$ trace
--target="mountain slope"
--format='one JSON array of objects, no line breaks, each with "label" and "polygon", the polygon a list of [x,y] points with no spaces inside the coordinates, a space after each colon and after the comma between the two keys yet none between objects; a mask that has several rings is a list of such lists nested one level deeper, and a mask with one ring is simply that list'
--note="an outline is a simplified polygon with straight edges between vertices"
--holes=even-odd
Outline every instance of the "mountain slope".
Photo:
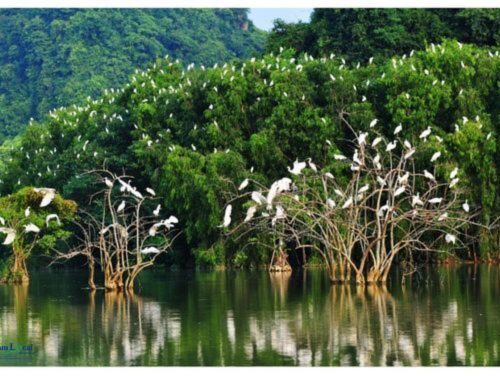
[{"label": "mountain slope", "polygon": [[236,57],[248,57],[260,51],[264,43],[265,34],[254,27],[247,17],[247,10],[243,9],[19,9],[2,9],[0,13],[0,139],[17,134],[30,117],[36,118],[54,108],[72,103],[81,103],[86,96],[97,96],[104,87],[115,87],[124,83],[136,67],[144,67],[147,63],[167,54],[186,63],[194,62],[204,64],[226,61]]}]

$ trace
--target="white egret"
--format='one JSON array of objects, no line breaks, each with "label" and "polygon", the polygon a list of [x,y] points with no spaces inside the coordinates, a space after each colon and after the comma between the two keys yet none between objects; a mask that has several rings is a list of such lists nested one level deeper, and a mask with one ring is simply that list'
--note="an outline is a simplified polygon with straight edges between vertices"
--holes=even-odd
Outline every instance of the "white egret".
[{"label": "white egret", "polygon": [[155,210],[153,210],[154,217],[155,216],[159,216],[159,215],[161,208],[161,204],[158,204]]},{"label": "white egret", "polygon": [[315,172],[317,172],[317,168],[316,164],[313,163],[311,158],[309,158],[307,159],[309,167]]},{"label": "white egret", "polygon": [[260,205],[266,202],[266,198],[261,192],[253,191],[251,195],[252,200],[256,202],[256,203]]},{"label": "white egret", "polygon": [[156,195],[155,191],[151,188],[146,188],[146,192],[148,192],[151,196],[155,196]]},{"label": "white egret", "polygon": [[27,217],[30,215],[30,206],[28,206],[25,210],[24,213],[26,218]]},{"label": "white egret", "polygon": [[448,213],[446,212],[442,214],[438,217],[438,221],[443,221],[447,219],[448,217]]},{"label": "white egret", "polygon": [[394,135],[396,135],[402,131],[402,125],[401,123],[395,128],[394,133]]},{"label": "white egret", "polygon": [[57,221],[58,225],[61,225],[61,223],[58,215],[56,214],[50,214],[46,216],[46,226],[49,226],[49,223],[50,221],[55,219]]},{"label": "white egret", "polygon": [[306,162],[299,162],[297,159],[295,162],[294,160],[293,168],[288,167],[288,171],[294,175],[300,175],[302,171],[306,166]]},{"label": "white egret", "polygon": [[389,152],[390,152],[396,148],[397,140],[394,140],[394,141],[388,144],[387,143],[386,151]]},{"label": "white egret", "polygon": [[369,184],[364,185],[362,188],[359,189],[358,194],[364,193],[368,191],[369,187]]},{"label": "white egret", "polygon": [[252,206],[248,208],[244,222],[247,222],[251,220],[255,214],[257,209],[257,206]]},{"label": "white egret", "polygon": [[434,175],[429,172],[426,170],[424,170],[424,176],[428,179],[434,181],[435,181],[435,179]]},{"label": "white egret", "polygon": [[376,179],[379,184],[383,187],[387,184],[385,180],[379,176],[378,175]]},{"label": "white egret", "polygon": [[450,234],[446,234],[445,239],[445,240],[447,243],[451,243],[455,244],[456,240],[456,237],[454,235]]},{"label": "white egret", "polygon": [[405,186],[402,186],[397,189],[396,189],[394,193],[394,197],[398,197],[399,196],[403,193],[405,192],[406,188]]},{"label": "white egret", "polygon": [[458,173],[458,169],[459,168],[455,167],[450,174],[450,179],[454,179],[457,175]]},{"label": "white egret", "polygon": [[428,202],[432,204],[440,204],[442,202],[443,198],[433,198],[428,201]]},{"label": "white egret", "polygon": [[431,133],[431,128],[429,125],[419,136],[420,139],[422,139],[426,140],[427,138]]},{"label": "white egret", "polygon": [[372,143],[372,147],[374,147],[382,141],[382,138],[380,137],[376,137]]},{"label": "white egret", "polygon": [[337,160],[344,160],[347,158],[343,155],[337,154],[334,154],[334,159]]},{"label": "white egret", "polygon": [[226,207],[225,212],[222,227],[226,228],[230,225],[231,221],[232,205],[230,204]]},{"label": "white egret", "polygon": [[29,224],[24,226],[25,230],[25,233],[33,232],[38,233],[40,232],[40,228],[34,224],[33,223],[29,223]]},{"label": "white egret", "polygon": [[372,128],[378,123],[378,119],[373,119],[370,123],[369,127]]},{"label": "white egret", "polygon": [[249,182],[249,180],[247,177],[246,180],[245,178],[239,186],[238,189],[240,191],[244,189],[248,186]]},{"label": "white egret", "polygon": [[368,133],[364,132],[366,133],[361,133],[358,137],[358,142],[360,146],[366,143],[366,138],[367,140]]},{"label": "white egret", "polygon": [[418,192],[417,195],[412,196],[412,207],[418,206],[416,205],[422,206],[424,205],[423,201],[420,199],[420,195]]},{"label": "white egret", "polygon": [[143,254],[157,254],[161,252],[158,248],[154,247],[147,247],[141,250],[142,255]]},{"label": "white egret", "polygon": [[0,233],[6,234],[7,235],[2,244],[7,245],[12,244],[16,236],[16,232],[14,229],[6,227],[0,227]]},{"label": "white egret", "polygon": [[342,209],[344,209],[348,208],[352,205],[353,201],[353,198],[351,197],[349,197],[345,202],[342,207]]},{"label": "white egret", "polygon": [[439,152],[435,152],[432,156],[430,162],[431,160],[431,163],[436,161],[441,155],[441,152],[437,151]]},{"label": "white egret", "polygon": [[336,204],[334,200],[330,198],[329,197],[326,201],[328,207],[331,209],[335,208]]},{"label": "white egret", "polygon": [[452,188],[459,182],[459,178],[455,178],[454,180],[453,178],[449,185],[449,188]]},{"label": "white egret", "polygon": [[464,204],[463,203],[462,207],[465,212],[469,212],[470,208],[468,202],[468,200],[466,200]]},{"label": "white egret", "polygon": [[110,188],[113,187],[113,182],[109,179],[106,177],[104,180],[106,186]]},{"label": "white egret", "polygon": [[117,213],[118,213],[122,212],[125,208],[126,203],[125,203],[124,199],[119,205],[117,209]]}]

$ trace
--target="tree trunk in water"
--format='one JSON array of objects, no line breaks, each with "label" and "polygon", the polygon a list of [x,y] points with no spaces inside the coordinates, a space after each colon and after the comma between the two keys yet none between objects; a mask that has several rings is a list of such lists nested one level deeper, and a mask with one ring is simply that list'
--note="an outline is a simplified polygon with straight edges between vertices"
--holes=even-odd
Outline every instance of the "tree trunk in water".
[{"label": "tree trunk in water", "polygon": [[89,269],[88,284],[90,289],[92,290],[96,290],[96,286],[94,280],[94,270],[95,270],[94,266],[94,262],[92,258],[89,261]]},{"label": "tree trunk in water", "polygon": [[24,256],[21,252],[14,251],[12,262],[7,278],[5,278],[6,283],[21,284],[29,284],[29,276]]}]

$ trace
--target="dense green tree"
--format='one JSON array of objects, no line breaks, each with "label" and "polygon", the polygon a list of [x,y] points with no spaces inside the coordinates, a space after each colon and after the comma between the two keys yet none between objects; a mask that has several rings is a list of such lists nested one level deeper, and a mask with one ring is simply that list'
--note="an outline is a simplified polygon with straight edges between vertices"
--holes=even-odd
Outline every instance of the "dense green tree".
[{"label": "dense green tree", "polygon": [[[497,140],[499,123],[497,102],[500,62],[497,52],[451,41],[412,54],[361,66],[344,64],[339,57],[315,59],[308,55],[295,56],[295,51],[287,50],[278,55],[267,54],[261,59],[237,61],[212,68],[186,68],[171,59],[158,60],[149,69],[133,74],[130,83],[118,90],[108,90],[99,99],[51,112],[45,121],[28,126],[21,136],[2,145],[0,171],[3,193],[9,193],[24,185],[33,184],[55,187],[65,195],[84,206],[96,188],[82,172],[104,165],[117,172],[124,169],[135,177],[138,188],[155,187],[165,209],[176,213],[185,232],[174,253],[174,262],[210,264],[241,262],[241,244],[224,238],[220,229],[227,192],[239,181],[249,177],[265,184],[287,175],[294,158],[311,159],[341,180],[349,178],[350,170],[332,159],[332,153],[352,154],[352,133],[341,119],[346,119],[359,131],[367,130],[372,119],[377,118],[380,131],[390,140],[396,126],[401,122],[403,129],[400,135],[422,150],[416,164],[417,170],[434,169],[429,159],[435,150],[442,150],[443,156],[438,162],[435,174],[445,181],[455,166],[459,168],[458,176],[473,209],[482,209],[483,223],[491,223],[499,213]],[[474,250],[475,256],[498,257],[497,247],[486,244],[492,238],[484,234],[484,248]],[[249,264],[262,262],[264,255],[259,251],[245,249],[250,257],[244,261]],[[430,125],[433,134],[426,143],[418,137]],[[234,221],[244,214],[234,210]]]},{"label": "dense green tree", "polygon": [[211,64],[228,60],[235,57],[247,57],[261,51],[264,40],[264,32],[256,29],[248,18],[246,9],[38,9],[1,9],[0,14],[0,139],[17,134],[21,128],[32,117],[37,119],[51,109],[72,103],[81,103],[88,95],[97,96],[103,88],[123,85],[135,68],[144,66],[155,59],[168,54],[187,63]]},{"label": "dense green tree", "polygon": [[287,24],[278,20],[268,38],[266,47],[267,51],[277,51],[280,47],[293,48],[298,52],[307,52],[316,56],[334,52],[355,61],[365,61],[374,56],[390,57],[394,55],[407,53],[413,49],[419,49],[430,43],[438,43],[444,38],[452,38],[465,42],[488,46],[497,46],[500,41],[500,9],[333,9],[319,8],[314,10],[310,23]]}]

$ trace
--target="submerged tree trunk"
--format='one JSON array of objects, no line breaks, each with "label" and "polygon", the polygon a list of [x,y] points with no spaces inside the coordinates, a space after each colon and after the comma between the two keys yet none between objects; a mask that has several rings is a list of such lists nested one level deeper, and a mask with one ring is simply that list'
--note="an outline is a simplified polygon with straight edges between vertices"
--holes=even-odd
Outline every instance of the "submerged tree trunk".
[{"label": "submerged tree trunk", "polygon": [[21,284],[29,284],[29,275],[26,264],[26,259],[22,251],[15,250],[9,261],[10,265],[7,275],[0,279],[0,282],[4,283]]}]

